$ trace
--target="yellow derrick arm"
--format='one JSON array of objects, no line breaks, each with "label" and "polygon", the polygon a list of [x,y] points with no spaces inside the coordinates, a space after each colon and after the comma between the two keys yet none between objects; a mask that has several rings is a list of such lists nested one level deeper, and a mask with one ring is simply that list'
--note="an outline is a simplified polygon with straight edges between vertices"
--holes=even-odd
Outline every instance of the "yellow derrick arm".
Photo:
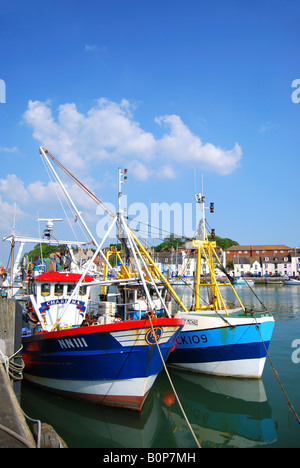
[{"label": "yellow derrick arm", "polygon": [[226,311],[226,307],[225,305],[221,294],[219,290],[214,271],[213,258],[211,250],[208,248],[210,247],[209,243],[205,241],[205,247],[210,250],[208,250],[208,258],[205,251],[204,244],[197,249],[202,250],[203,253],[210,270],[212,288],[213,302],[211,306],[212,309],[216,310],[220,310],[222,306],[221,305],[221,301],[223,304],[223,306]]},{"label": "yellow derrick arm", "polygon": [[[198,310],[211,308],[215,310],[219,310],[223,307],[226,312],[226,315],[228,315],[226,304],[220,291],[220,286],[217,281],[214,269],[214,264],[213,259],[216,258],[218,263],[221,265],[221,263],[216,253],[215,249],[216,243],[214,242],[205,241],[193,240],[193,246],[198,248],[197,276],[196,303],[195,309]],[[212,287],[213,303],[209,306],[204,306],[200,304],[200,292],[201,280],[200,282],[201,271],[198,267],[199,263],[199,256],[201,262],[201,254],[202,252],[210,269],[211,283],[208,285]],[[229,282],[225,285],[230,285],[239,303],[243,310],[245,310],[243,305],[232,284]]]},{"label": "yellow derrick arm", "polygon": [[[231,288],[235,295],[240,305],[243,310],[244,312],[245,310],[245,308],[238,295],[235,289],[229,280],[228,284],[232,287]],[[221,265],[221,263],[212,245],[212,249],[216,258],[217,258],[218,263]]]},{"label": "yellow derrick arm", "polygon": [[158,277],[160,277],[162,280],[166,285],[172,295],[177,302],[182,308],[185,312],[189,312],[188,311],[186,307],[182,302],[170,284],[164,276],[157,267],[151,257],[136,237],[132,231],[130,231],[136,242],[139,247],[140,250],[143,254],[145,258],[149,261]]},{"label": "yellow derrick arm", "polygon": [[[105,263],[103,273],[103,281],[107,281],[108,267],[107,263]],[[107,286],[102,286],[100,291],[101,295],[106,296],[107,292]],[[106,258],[108,262],[110,256],[112,252],[110,251],[108,251],[106,255]]]},{"label": "yellow derrick arm", "polygon": [[120,260],[122,267],[121,265],[121,270],[119,276],[122,278],[130,278],[131,276],[127,265],[125,265],[120,254],[121,253],[117,251],[116,253],[119,260]]}]

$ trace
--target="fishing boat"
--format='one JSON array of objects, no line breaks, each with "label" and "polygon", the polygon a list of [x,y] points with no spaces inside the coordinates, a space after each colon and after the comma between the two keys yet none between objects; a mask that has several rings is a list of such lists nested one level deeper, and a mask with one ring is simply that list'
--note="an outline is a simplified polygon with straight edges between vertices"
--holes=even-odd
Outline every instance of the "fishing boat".
[{"label": "fishing boat", "polygon": [[[86,229],[97,248],[93,256],[81,271],[71,260],[60,272],[53,267],[48,271],[43,271],[43,263],[39,270],[28,271],[24,283],[23,301],[27,322],[23,329],[22,348],[22,357],[25,363],[24,378],[50,391],[64,395],[97,403],[127,408],[140,411],[149,392],[175,344],[175,340],[184,324],[183,319],[171,317],[162,299],[162,309],[159,316],[148,292],[149,281],[145,280],[141,267],[142,258],[138,257],[135,243],[125,222],[121,209],[113,218],[109,229],[99,244],[93,236],[50,162],[48,151],[41,147],[40,152],[51,172],[55,177],[82,224]],[[132,320],[128,314],[116,315],[109,306],[103,311],[100,306],[95,310],[91,310],[90,292],[92,287],[112,285],[119,287],[130,284],[143,289],[147,298],[147,308],[137,320]],[[132,277],[121,279],[105,257],[102,248],[113,227],[117,222],[133,251],[137,273]],[[101,256],[112,276],[106,281],[97,279],[87,274],[97,255]],[[52,236],[51,229],[46,229],[40,243],[53,243],[67,245],[71,253],[72,241],[59,241]],[[33,239],[13,237],[5,239],[16,243],[20,240],[20,247],[17,259],[21,259],[21,252],[26,242]]]},{"label": "fishing boat", "polygon": [[[176,341],[175,351],[169,357],[168,364],[178,368],[208,374],[234,377],[251,378],[261,378],[274,327],[274,317],[266,310],[252,310],[244,306],[229,278],[226,282],[219,283],[215,273],[215,265],[224,270],[216,251],[216,243],[214,239],[214,229],[209,240],[206,229],[205,210],[205,197],[201,194],[196,194],[196,201],[200,204],[201,216],[199,238],[192,241],[192,246],[197,253],[197,268],[195,278],[193,303],[188,311],[186,307],[175,315],[184,319],[185,323],[184,327]],[[237,304],[236,306],[229,305],[220,290],[225,287],[230,288]],[[209,270],[209,276],[201,276],[201,268],[204,263]]]},{"label": "fishing boat", "polygon": [[233,283],[234,285],[239,286],[254,286],[254,280],[249,280],[248,278],[246,279],[242,277],[237,277],[239,278],[234,278]]},{"label": "fishing boat", "polygon": [[287,279],[285,279],[284,284],[287,285],[300,285],[300,276],[296,276],[298,277],[290,277]]},{"label": "fishing boat", "polygon": [[[192,241],[189,247],[197,252],[197,265],[193,288],[193,304],[184,304],[168,280],[159,269],[148,252],[139,241],[133,232],[131,233],[145,261],[151,270],[156,282],[165,286],[169,291],[173,301],[177,302],[177,309],[173,316],[184,319],[184,326],[176,340],[175,350],[171,353],[167,361],[168,365],[182,369],[197,372],[230,377],[249,378],[261,378],[264,369],[266,358],[274,327],[274,317],[264,308],[260,310],[254,310],[245,306],[242,302],[216,252],[216,246],[214,229],[210,240],[207,236],[205,214],[205,197],[198,193],[195,197],[201,208],[201,218],[198,231],[200,237]],[[224,287],[231,288],[236,304],[232,305],[220,291]],[[222,276],[222,282],[215,272],[220,270],[224,273],[226,280]],[[210,204],[210,211],[214,213],[214,204]],[[250,289],[254,292],[251,285],[247,282]]]}]

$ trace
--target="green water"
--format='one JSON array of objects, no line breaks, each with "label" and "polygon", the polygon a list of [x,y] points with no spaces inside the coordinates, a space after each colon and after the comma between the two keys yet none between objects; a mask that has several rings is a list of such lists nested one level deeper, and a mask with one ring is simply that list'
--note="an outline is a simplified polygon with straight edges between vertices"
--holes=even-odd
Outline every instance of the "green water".
[{"label": "green water", "polygon": [[[262,380],[258,381],[250,381],[200,375],[169,369],[171,378],[187,417],[202,447],[259,447],[263,448],[282,447],[300,447],[300,425],[291,411],[270,365],[267,360]],[[70,448],[74,447],[117,448],[195,448],[195,442],[177,401],[175,401],[167,375],[164,371],[158,377],[140,413],[119,409],[92,405],[58,397],[25,384],[22,388],[22,408],[31,418],[35,418],[52,425]],[[275,319],[275,327],[271,344],[269,350],[271,359],[286,392],[300,417],[300,366],[298,349],[292,347],[293,340],[300,340],[300,286],[255,286],[254,291],[273,314]],[[237,290],[244,303],[257,308],[258,302],[246,286],[239,286]],[[178,287],[178,291],[187,301],[190,293]],[[293,352],[296,359],[292,360]]]}]

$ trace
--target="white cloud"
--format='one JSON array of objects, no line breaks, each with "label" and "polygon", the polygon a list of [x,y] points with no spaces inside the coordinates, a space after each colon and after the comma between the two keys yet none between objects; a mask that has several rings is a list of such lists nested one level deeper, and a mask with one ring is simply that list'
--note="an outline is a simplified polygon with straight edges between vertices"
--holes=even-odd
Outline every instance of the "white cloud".
[{"label": "white cloud", "polygon": [[272,130],[278,127],[278,124],[271,121],[266,121],[266,123],[261,124],[259,131],[259,133],[265,133],[267,131]]},{"label": "white cloud", "polygon": [[164,124],[170,128],[170,132],[163,135],[162,139],[157,142],[157,148],[161,155],[166,157],[171,160],[180,161],[184,164],[192,164],[198,167],[225,175],[236,169],[241,158],[242,154],[240,146],[236,143],[233,149],[228,151],[209,143],[203,144],[199,136],[193,134],[177,115],[167,115],[167,116],[156,118],[155,121],[160,125]]},{"label": "white cloud", "polygon": [[13,153],[18,151],[18,148],[16,146],[12,147],[6,147],[0,146],[0,152]]},{"label": "white cloud", "polygon": [[133,169],[133,175],[140,180],[146,180],[154,174],[161,178],[174,178],[176,173],[176,167],[180,169],[185,166],[195,167],[223,174],[228,174],[237,168],[242,155],[241,148],[237,142],[231,150],[225,150],[210,143],[203,143],[198,135],[193,134],[178,115],[168,115],[155,118],[157,124],[166,127],[167,131],[161,138],[156,138],[153,134],[142,129],[139,123],[135,121],[131,112],[132,106],[125,98],[119,103],[102,98],[85,114],[80,113],[74,103],[59,105],[57,119],[54,118],[50,102],[29,101],[24,117],[25,121],[33,127],[33,136],[71,170],[79,168],[82,174],[88,173],[95,164],[105,162],[125,163]]},{"label": "white cloud", "polygon": [[14,221],[14,217],[17,220],[24,219],[28,217],[28,215],[20,209],[16,203],[10,203],[2,198],[0,194],[0,229],[4,236],[9,236],[12,232]]},{"label": "white cloud", "polygon": [[28,199],[28,194],[25,188],[22,180],[18,178],[15,174],[8,174],[5,179],[0,179],[0,193],[4,195],[6,199],[13,201],[21,201],[22,203],[26,203]]}]

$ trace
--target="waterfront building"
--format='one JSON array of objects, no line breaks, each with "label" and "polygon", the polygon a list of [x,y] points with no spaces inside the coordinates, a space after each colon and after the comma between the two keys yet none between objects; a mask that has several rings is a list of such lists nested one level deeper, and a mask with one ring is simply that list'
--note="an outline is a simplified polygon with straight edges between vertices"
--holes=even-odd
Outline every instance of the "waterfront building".
[{"label": "waterfront building", "polygon": [[228,259],[240,256],[241,257],[261,257],[265,256],[269,257],[275,255],[288,255],[293,249],[285,245],[272,245],[266,244],[268,245],[237,245],[233,246],[226,250],[226,255]]},{"label": "waterfront building", "polygon": [[294,248],[294,249],[285,245],[236,245],[238,246],[233,246],[226,250],[227,259],[232,259],[234,270],[234,276],[238,276],[250,274],[254,275],[263,276],[265,275],[296,276],[300,274],[300,249]]}]

